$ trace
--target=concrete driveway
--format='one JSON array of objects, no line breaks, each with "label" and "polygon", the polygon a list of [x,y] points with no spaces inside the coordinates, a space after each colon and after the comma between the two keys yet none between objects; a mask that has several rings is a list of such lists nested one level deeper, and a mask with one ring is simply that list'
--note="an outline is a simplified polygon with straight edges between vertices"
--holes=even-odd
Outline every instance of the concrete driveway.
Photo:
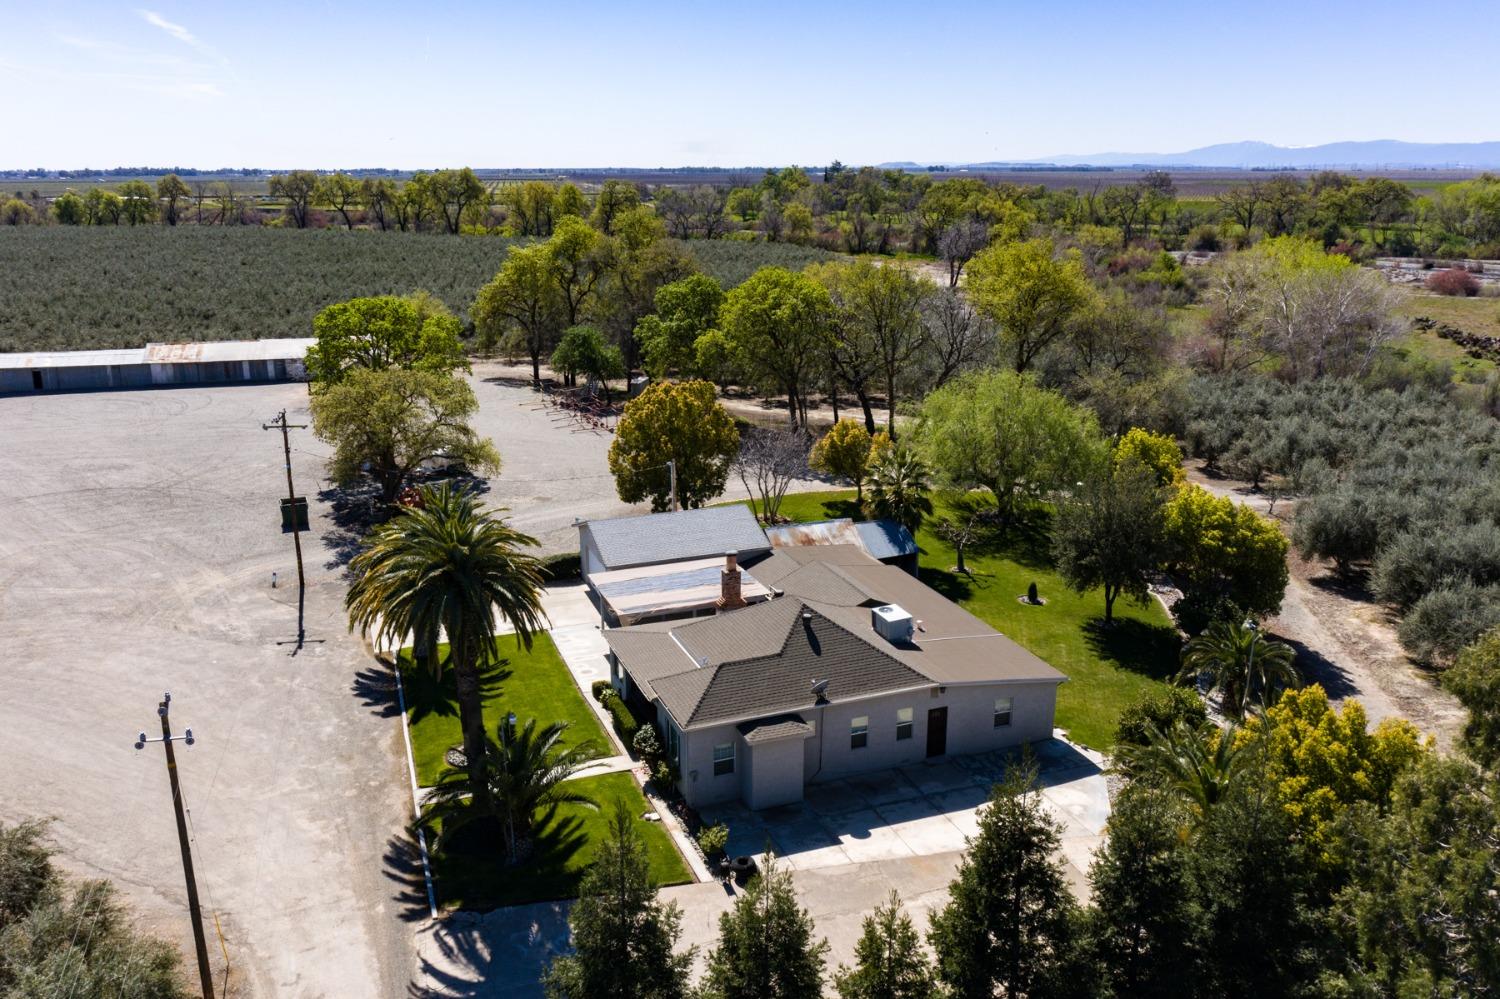
[{"label": "concrete driveway", "polygon": [[[704,821],[726,823],[730,830],[729,853],[758,855],[769,845],[793,870],[802,871],[959,852],[978,831],[978,815],[993,787],[1018,760],[1014,753],[960,757],[810,786],[805,802],[756,812],[739,804],[702,809]],[[1043,805],[1062,826],[1062,849],[1075,884],[1086,883],[1085,876],[1109,815],[1108,793],[1099,755],[1057,738],[1030,747],[1038,768]]]}]

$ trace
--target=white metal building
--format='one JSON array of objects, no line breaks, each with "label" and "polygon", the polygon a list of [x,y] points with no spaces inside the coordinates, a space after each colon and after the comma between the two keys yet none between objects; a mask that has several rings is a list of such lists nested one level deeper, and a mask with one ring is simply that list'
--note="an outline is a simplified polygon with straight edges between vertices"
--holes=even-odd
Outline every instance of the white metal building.
[{"label": "white metal building", "polygon": [[311,337],[261,340],[166,344],[154,343],[142,348],[0,354],[0,394],[133,388],[195,384],[291,381],[306,380],[305,356],[314,341]]}]

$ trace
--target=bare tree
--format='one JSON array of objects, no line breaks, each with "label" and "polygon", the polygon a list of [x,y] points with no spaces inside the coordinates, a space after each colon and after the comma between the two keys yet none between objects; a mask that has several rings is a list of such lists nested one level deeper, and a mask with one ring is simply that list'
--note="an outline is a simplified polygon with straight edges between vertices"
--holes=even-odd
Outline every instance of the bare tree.
[{"label": "bare tree", "polygon": [[728,227],[727,203],[728,199],[728,188],[700,185],[691,190],[690,199],[697,229],[705,239],[714,239],[724,234]]},{"label": "bare tree", "polygon": [[768,429],[754,428],[742,434],[740,452],[732,466],[748,493],[757,501],[762,521],[775,524],[779,517],[779,507],[792,481],[807,474],[810,437],[800,429]]},{"label": "bare tree", "polygon": [[939,388],[957,374],[982,363],[994,352],[995,331],[992,323],[975,311],[970,303],[957,290],[947,289],[930,296],[923,304],[923,321],[928,333],[928,361],[930,387]]},{"label": "bare tree", "polygon": [[950,289],[957,286],[964,265],[976,254],[987,246],[989,241],[988,226],[981,220],[972,216],[954,223],[943,230],[938,238],[938,251],[948,268]]},{"label": "bare tree", "polygon": [[1237,185],[1216,196],[1216,202],[1247,232],[1253,228],[1264,193],[1263,185],[1256,179],[1243,184]]},{"label": "bare tree", "polygon": [[972,577],[965,563],[965,550],[976,544],[982,544],[993,535],[993,525],[984,515],[983,511],[972,511],[964,520],[958,521],[943,518],[933,523],[933,528],[938,537],[952,545],[955,549],[956,557],[955,571],[964,575]]}]

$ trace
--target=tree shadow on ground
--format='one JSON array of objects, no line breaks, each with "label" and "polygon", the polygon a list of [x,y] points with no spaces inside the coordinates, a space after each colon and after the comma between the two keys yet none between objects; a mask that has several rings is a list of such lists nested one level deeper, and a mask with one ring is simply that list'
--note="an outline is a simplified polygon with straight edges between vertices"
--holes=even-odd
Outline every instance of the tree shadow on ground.
[{"label": "tree shadow on ground", "polygon": [[[445,668],[436,678],[430,670],[417,668],[404,656],[403,685],[411,723],[415,724],[431,714],[441,717],[457,717],[459,713],[455,671]],[[504,658],[480,675],[480,693],[482,698],[489,700],[498,694],[500,687],[512,674],[508,660]]]},{"label": "tree shadow on ground", "polygon": [[[494,375],[481,378],[483,383],[509,387],[533,389],[537,386],[529,375]],[[545,383],[553,380],[549,378],[542,378]],[[539,401],[542,393],[537,392]]]},{"label": "tree shadow on ground", "polygon": [[1295,663],[1305,683],[1316,683],[1322,686],[1329,698],[1336,700],[1358,695],[1360,691],[1346,671],[1322,654],[1312,649],[1302,642],[1278,636],[1279,640],[1292,647],[1295,654]]},{"label": "tree shadow on ground", "polygon": [[391,898],[396,904],[398,918],[407,922],[419,922],[430,917],[426,881],[419,847],[413,834],[402,833],[390,836],[384,851],[382,866],[384,876],[396,886],[396,892]]},{"label": "tree shadow on ground", "polygon": [[587,867],[581,864],[569,865],[589,841],[581,817],[555,812],[542,816],[535,826],[529,853],[517,864],[508,863],[497,824],[484,820],[473,822],[458,831],[441,851],[430,852],[439,901],[456,899],[464,909],[484,911],[503,906],[576,897],[577,887]]},{"label": "tree shadow on ground", "polygon": [[1370,587],[1370,573],[1364,569],[1357,569],[1342,577],[1335,570],[1308,577],[1307,582],[1318,589],[1348,600],[1372,604],[1378,602]]},{"label": "tree shadow on ground", "polygon": [[382,659],[379,664],[367,666],[357,671],[352,682],[351,690],[372,713],[383,718],[396,717],[400,712],[396,680],[388,661]]},{"label": "tree shadow on ground", "polygon": [[1083,625],[1084,639],[1092,651],[1102,659],[1125,670],[1160,680],[1169,680],[1177,674],[1182,641],[1175,629],[1166,625],[1155,625],[1130,618],[1117,618],[1107,626],[1102,618],[1096,618]]},{"label": "tree shadow on ground", "polygon": [[940,569],[924,566],[921,570],[921,581],[950,601],[956,603],[967,600],[971,597],[978,582],[977,576],[972,577],[946,569]]},{"label": "tree shadow on ground", "polygon": [[[370,479],[361,479],[357,484],[346,486],[332,485],[318,492],[318,499],[329,506],[333,528],[321,536],[322,545],[330,552],[330,559],[324,566],[329,569],[345,568],[359,551],[371,529],[389,519],[398,509],[382,502],[380,487]],[[456,489],[478,498],[490,492],[490,481],[465,472],[414,474],[408,483],[415,486],[434,485],[448,482]]]}]

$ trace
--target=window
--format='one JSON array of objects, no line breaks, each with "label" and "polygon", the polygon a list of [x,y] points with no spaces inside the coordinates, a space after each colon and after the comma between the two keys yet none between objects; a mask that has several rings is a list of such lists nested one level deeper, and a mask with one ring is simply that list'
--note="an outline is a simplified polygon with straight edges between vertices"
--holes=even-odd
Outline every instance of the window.
[{"label": "window", "polygon": [[1012,706],[1012,698],[1006,697],[995,699],[993,722],[994,727],[1003,727],[1011,724]]},{"label": "window", "polygon": [[713,773],[715,777],[732,774],[734,770],[735,756],[734,747],[732,743],[713,746]]},{"label": "window", "polygon": [[913,708],[899,708],[897,713],[896,736],[897,741],[911,739],[913,732]]},{"label": "window", "polygon": [[857,749],[866,747],[868,739],[868,716],[859,716],[851,719],[850,734],[851,749]]}]

